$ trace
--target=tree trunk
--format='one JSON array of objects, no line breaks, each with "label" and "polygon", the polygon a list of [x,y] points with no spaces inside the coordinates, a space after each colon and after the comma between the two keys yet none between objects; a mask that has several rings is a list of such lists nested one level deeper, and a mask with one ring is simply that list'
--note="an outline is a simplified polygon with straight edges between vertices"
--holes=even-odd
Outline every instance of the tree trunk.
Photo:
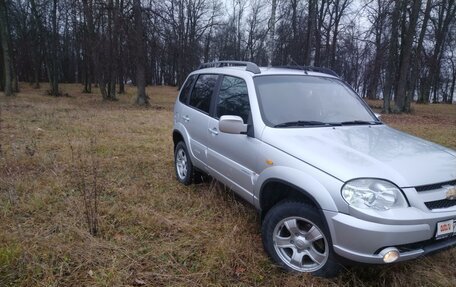
[{"label": "tree trunk", "polygon": [[108,0],[108,11],[107,34],[107,43],[108,45],[104,48],[108,49],[106,63],[103,64],[107,66],[106,75],[104,75],[107,80],[106,100],[117,101],[116,94],[116,87],[115,89],[117,69],[116,65],[117,61],[114,59],[118,57],[117,52],[117,34],[116,30],[117,24],[117,9],[114,5],[113,0]]},{"label": "tree trunk", "polygon": [[371,73],[369,74],[367,90],[366,92],[369,99],[377,99],[378,94],[377,92],[383,58],[382,43],[382,39],[384,20],[385,15],[384,14],[384,10],[381,9],[383,4],[381,0],[377,0],[377,13],[376,21],[372,24],[374,25],[373,29],[375,33],[375,53],[374,64],[372,68]]},{"label": "tree trunk", "polygon": [[50,93],[53,96],[59,96],[58,79],[58,71],[57,56],[58,42],[57,19],[57,8],[58,0],[53,0],[52,17],[52,32],[50,48],[51,50],[51,62],[50,81],[51,88]]},{"label": "tree trunk", "polygon": [[[177,25],[173,25],[174,33],[177,36],[175,40],[177,40],[176,46],[176,51],[177,55],[176,60],[173,64],[175,64],[175,72],[173,75],[177,72],[177,86],[180,87],[183,83],[185,77],[184,72],[185,68],[184,67],[186,60],[185,54],[186,52],[185,28],[184,1],[180,1],[177,3],[178,7],[178,16]],[[174,0],[170,5],[174,6]],[[172,8],[174,11],[174,7]]]},{"label": "tree trunk", "polygon": [[[331,58],[330,67],[333,69],[335,69],[336,62],[337,42],[338,35],[339,31],[340,14],[342,14],[342,11],[339,11],[339,6],[340,0],[335,0],[334,6],[335,8],[334,24],[334,28],[331,45],[330,54],[330,60]],[[330,36],[329,32],[328,34],[328,38]]]},{"label": "tree trunk", "polygon": [[12,70],[11,55],[8,42],[9,36],[9,31],[7,23],[7,13],[6,9],[7,9],[6,5],[5,0],[0,0],[0,35],[2,51],[3,64],[4,86],[4,92],[6,96],[13,96],[12,77]]},{"label": "tree trunk", "polygon": [[[411,84],[413,85],[408,98],[413,99],[413,95],[416,89],[417,81],[419,78],[421,63],[421,53],[423,45],[424,37],[426,33],[427,25],[428,21],[429,21],[432,4],[431,0],[427,0],[423,20],[417,45],[416,52],[417,61],[415,61],[413,67],[413,71],[411,75]],[[423,93],[418,92],[418,98],[417,103],[423,103],[424,99],[421,97]]]},{"label": "tree trunk", "polygon": [[32,85],[34,89],[39,89],[40,87],[40,63],[38,54],[35,50],[35,48],[34,48],[32,53],[33,71],[33,81]]},{"label": "tree trunk", "polygon": [[149,105],[149,98],[146,94],[145,87],[145,57],[144,32],[143,34],[144,29],[142,20],[141,9],[141,5],[140,0],[133,0],[133,14],[135,25],[135,34],[136,56],[136,75],[137,95],[136,104],[143,106]]},{"label": "tree trunk", "polygon": [[334,6],[335,6],[334,26],[332,42],[331,47],[331,67],[336,70],[338,70],[338,67],[336,67],[336,63],[337,47],[338,44],[339,26],[345,11],[348,6],[349,6],[350,2],[347,0],[335,0]]},{"label": "tree trunk", "polygon": [[[212,26],[211,26],[205,40],[204,46],[203,59],[204,62],[208,62],[209,60],[210,47],[212,34]],[[250,41],[250,35],[249,37],[249,43]],[[252,60],[251,58],[248,60]]]},{"label": "tree trunk", "polygon": [[103,39],[97,39],[97,36],[95,30],[93,11],[94,11],[94,4],[93,0],[82,0],[84,13],[85,17],[87,36],[86,36],[88,44],[87,48],[89,48],[87,52],[90,56],[90,66],[92,67],[90,75],[93,75],[94,77],[92,82],[95,83],[95,87],[99,87],[103,100],[108,100],[107,83],[105,77],[105,68],[106,57],[105,52],[100,52],[99,49],[105,49],[106,47],[100,44],[107,35],[103,34],[99,37]]},{"label": "tree trunk", "polygon": [[84,88],[83,93],[92,93],[92,83],[95,79],[93,77],[95,73],[95,69],[99,69],[94,65],[94,61],[97,57],[93,47],[94,43],[94,32],[92,3],[87,0],[82,0],[83,7],[84,21],[85,28],[84,31],[84,61],[85,73]]},{"label": "tree trunk", "polygon": [[[36,3],[34,0],[30,0],[32,17],[31,18],[31,22],[33,26],[33,37],[34,47],[32,48],[34,55],[33,55],[35,83],[34,88],[39,88],[40,86],[39,79],[40,81],[41,64],[43,61],[43,55],[45,59],[47,59],[46,50],[43,46],[43,38],[44,36],[42,24],[37,10]],[[45,52],[40,53],[40,50]],[[47,60],[44,61],[47,62]]]},{"label": "tree trunk", "polygon": [[452,53],[452,57],[450,58],[452,70],[452,82],[449,95],[449,103],[452,104],[454,96],[456,80],[456,66],[453,59],[453,51]]},{"label": "tree trunk", "polygon": [[415,35],[418,18],[421,5],[421,0],[414,0],[408,26],[404,31],[405,33],[404,37],[404,41],[401,46],[401,52],[399,70],[399,77],[397,81],[397,85],[396,89],[394,103],[395,101],[395,112],[410,112],[410,102],[407,98],[406,88],[410,62],[413,40]]},{"label": "tree trunk", "polygon": [[269,31],[269,35],[267,51],[268,57],[268,66],[271,67],[272,65],[272,60],[275,47],[275,28],[276,16],[277,0],[272,0],[271,13],[268,25]]},{"label": "tree trunk", "polygon": [[116,42],[118,54],[117,69],[118,67],[118,80],[119,86],[118,93],[120,94],[124,94],[125,92],[124,65],[125,64],[124,57],[124,49],[122,44],[122,40],[124,36],[125,32],[124,34],[123,24],[120,18],[122,14],[122,10],[124,6],[124,1],[122,0],[116,0],[116,4],[118,11],[118,15],[116,21],[117,21],[116,25],[119,32],[117,32],[116,38]]},{"label": "tree trunk", "polygon": [[454,0],[448,0],[440,4],[442,5],[437,21],[437,25],[435,33],[435,46],[433,54],[431,58],[430,64],[429,75],[430,80],[427,80],[425,83],[424,95],[422,96],[424,100],[428,100],[432,89],[434,93],[433,100],[435,103],[437,100],[437,92],[439,83],[440,73],[440,64],[443,52],[445,45],[446,39],[449,33],[449,26],[451,22],[454,18],[456,14],[456,5]]},{"label": "tree trunk", "polygon": [[391,30],[391,36],[389,45],[389,51],[388,64],[386,72],[385,81],[383,92],[383,96],[384,100],[383,105],[383,113],[391,113],[390,101],[391,97],[391,92],[393,88],[397,72],[397,68],[398,34],[398,26],[400,14],[400,8],[401,2],[396,0],[392,16]]},{"label": "tree trunk", "polygon": [[317,28],[315,30],[315,54],[314,65],[316,66],[320,66],[321,64],[321,47],[322,35],[321,31],[322,29],[325,16],[327,9],[327,5],[326,7],[327,0],[322,0],[320,4],[321,5],[318,14]]},{"label": "tree trunk", "polygon": [[306,38],[306,48],[304,51],[304,65],[310,65],[311,61],[311,53],[313,46],[313,38],[312,36],[314,33],[315,28],[314,28],[316,13],[316,4],[317,6],[316,0],[310,0],[308,4],[309,8],[308,13],[309,13],[308,18]]},{"label": "tree trunk", "polygon": [[238,0],[239,8],[237,18],[237,22],[236,26],[237,31],[236,50],[236,59],[241,59],[241,61],[243,57],[241,55],[241,41],[242,37],[241,32],[241,21],[244,7],[242,6],[243,4],[239,1]]},{"label": "tree trunk", "polygon": [[298,14],[297,10],[298,0],[290,0],[291,18],[291,34],[289,42],[289,47],[287,52],[286,50],[286,55],[283,55],[288,58],[287,61],[290,62],[291,60],[294,61],[301,63],[301,59],[304,58],[300,55],[305,55],[306,53],[306,49],[305,45],[301,50],[299,47],[299,43],[298,28],[297,30],[298,25],[297,20]]},{"label": "tree trunk", "polygon": [[3,52],[2,45],[1,34],[0,37],[0,91],[4,91],[4,81],[5,79],[3,71],[4,67],[3,56]]}]

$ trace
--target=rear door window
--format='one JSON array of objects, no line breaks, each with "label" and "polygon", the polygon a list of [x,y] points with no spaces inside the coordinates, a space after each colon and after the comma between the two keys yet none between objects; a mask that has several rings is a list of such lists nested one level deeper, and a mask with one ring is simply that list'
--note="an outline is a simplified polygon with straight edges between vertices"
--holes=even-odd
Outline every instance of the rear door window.
[{"label": "rear door window", "polygon": [[191,75],[187,80],[181,90],[179,98],[180,102],[187,104],[188,103],[188,99],[190,95],[191,89],[196,79],[197,75]]},{"label": "rear door window", "polygon": [[208,114],[210,110],[211,98],[213,93],[218,79],[218,75],[209,74],[205,75],[204,74],[199,76],[192,90],[190,98],[189,105]]}]

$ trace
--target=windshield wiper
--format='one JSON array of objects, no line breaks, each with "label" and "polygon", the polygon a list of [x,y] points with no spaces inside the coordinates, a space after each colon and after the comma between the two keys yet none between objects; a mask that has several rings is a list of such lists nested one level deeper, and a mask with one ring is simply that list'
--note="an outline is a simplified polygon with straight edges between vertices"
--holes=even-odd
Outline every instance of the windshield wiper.
[{"label": "windshield wiper", "polygon": [[379,121],[368,121],[358,120],[355,120],[351,121],[346,121],[337,123],[337,124],[344,125],[376,125],[383,124]]},{"label": "windshield wiper", "polygon": [[333,124],[317,121],[289,121],[291,122],[286,122],[275,125],[274,127],[285,127],[302,126],[330,126]]}]

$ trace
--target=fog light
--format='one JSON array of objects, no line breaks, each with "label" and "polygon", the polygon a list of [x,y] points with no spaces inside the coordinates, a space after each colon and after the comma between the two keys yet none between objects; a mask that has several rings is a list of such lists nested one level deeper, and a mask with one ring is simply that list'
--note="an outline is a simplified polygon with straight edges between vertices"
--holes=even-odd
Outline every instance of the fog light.
[{"label": "fog light", "polygon": [[380,253],[380,256],[382,256],[385,263],[390,263],[394,262],[400,257],[400,253],[399,252],[396,248],[392,247],[391,247],[383,249]]}]

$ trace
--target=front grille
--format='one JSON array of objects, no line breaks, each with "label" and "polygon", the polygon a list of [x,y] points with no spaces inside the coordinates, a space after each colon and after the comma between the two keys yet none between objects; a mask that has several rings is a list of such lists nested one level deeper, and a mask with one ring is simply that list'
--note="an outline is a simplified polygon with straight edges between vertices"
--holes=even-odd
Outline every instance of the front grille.
[{"label": "front grille", "polygon": [[449,185],[451,186],[456,185],[456,178],[455,180],[444,182],[432,184],[419,186],[415,187],[416,191],[419,192],[428,191],[442,188],[444,186]]},{"label": "front grille", "polygon": [[444,199],[440,200],[427,202],[424,204],[431,210],[435,209],[448,208],[454,206],[456,206],[456,200],[453,200]]}]

